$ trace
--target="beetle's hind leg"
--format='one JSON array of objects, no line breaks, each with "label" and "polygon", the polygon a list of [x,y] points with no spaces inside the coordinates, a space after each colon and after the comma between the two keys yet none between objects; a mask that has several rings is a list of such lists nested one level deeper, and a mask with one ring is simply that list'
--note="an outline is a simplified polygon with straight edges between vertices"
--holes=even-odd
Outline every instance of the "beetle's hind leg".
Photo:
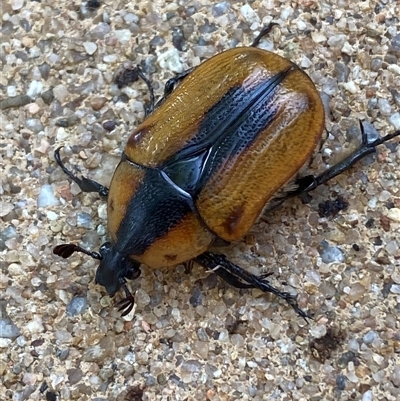
[{"label": "beetle's hind leg", "polygon": [[257,288],[264,292],[268,292],[272,293],[286,301],[296,312],[300,316],[307,321],[311,317],[299,307],[294,296],[287,292],[283,292],[272,286],[265,278],[270,274],[257,276],[250,273],[229,261],[224,255],[216,254],[210,252],[206,252],[193,259],[199,264],[205,268],[212,271],[233,286],[239,288]]},{"label": "beetle's hind leg", "polygon": [[60,147],[55,150],[54,155],[56,161],[66,175],[72,179],[79,187],[83,192],[94,192],[98,193],[101,197],[107,197],[109,190],[108,188],[104,186],[97,182],[82,176],[83,177],[79,178],[73,174],[70,170],[67,169],[61,160],[60,151],[62,147]]},{"label": "beetle's hind leg", "polygon": [[[287,197],[290,197],[306,193],[325,183],[353,166],[357,162],[366,156],[375,152],[376,151],[376,147],[400,135],[400,129],[383,137],[379,137],[379,134],[371,124],[367,124],[360,122],[360,126],[362,139],[362,142],[358,149],[352,153],[342,161],[331,167],[319,175],[315,177],[311,175],[300,178],[296,181],[297,188],[294,192],[289,193]],[[369,135],[376,137],[373,139],[369,138]]]}]

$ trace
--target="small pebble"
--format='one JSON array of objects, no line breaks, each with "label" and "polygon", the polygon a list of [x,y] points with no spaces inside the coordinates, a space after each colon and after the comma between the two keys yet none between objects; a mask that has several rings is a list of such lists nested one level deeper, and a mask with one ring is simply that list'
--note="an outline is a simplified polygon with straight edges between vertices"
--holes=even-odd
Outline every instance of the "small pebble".
[{"label": "small pebble", "polygon": [[17,94],[17,90],[16,86],[12,85],[8,86],[7,87],[7,96],[11,97],[15,97]]},{"label": "small pebble", "polygon": [[84,313],[87,308],[87,301],[86,297],[82,296],[76,296],[71,299],[71,300],[68,305],[67,304],[66,311],[67,315],[71,316],[75,316]]},{"label": "small pebble", "polygon": [[364,296],[367,292],[366,288],[360,283],[354,283],[349,287],[345,287],[343,291],[348,295],[349,300],[353,302],[358,301]]},{"label": "small pebble", "polygon": [[338,82],[346,82],[348,78],[350,73],[350,69],[348,66],[341,62],[336,62],[334,66],[335,66],[335,68],[334,72],[337,78]]},{"label": "small pebble", "polygon": [[60,102],[63,103],[65,102],[67,97],[69,94],[67,88],[62,84],[58,84],[60,85],[56,85],[53,89],[53,94],[55,98],[56,99]]},{"label": "small pebble", "polygon": [[390,288],[390,292],[396,294],[400,294],[400,285],[397,284],[393,284]]},{"label": "small pebble", "polygon": [[289,6],[290,7],[285,7],[282,11],[280,15],[280,17],[283,21],[287,21],[293,13],[294,12],[293,8]]},{"label": "small pebble", "polygon": [[182,377],[181,378],[184,383],[189,383],[196,379],[197,373],[198,375],[202,366],[202,365],[199,361],[193,360],[188,360],[183,363],[180,368],[181,375]]},{"label": "small pebble", "polygon": [[321,338],[326,335],[327,331],[327,329],[325,325],[317,325],[311,328],[310,329],[310,334],[315,338]]},{"label": "small pebble", "polygon": [[160,385],[165,385],[167,383],[167,379],[165,375],[162,373],[158,375],[157,376],[157,383]]},{"label": "small pebble", "polygon": [[321,277],[316,270],[307,270],[306,274],[305,275],[305,281],[315,286],[319,287],[321,283]]},{"label": "small pebble", "polygon": [[400,223],[400,208],[392,208],[387,211],[386,216],[391,220]]},{"label": "small pebble", "polygon": [[93,97],[90,101],[90,104],[93,109],[93,110],[97,111],[101,110],[103,106],[107,103],[107,98],[102,96],[95,96],[97,97]]},{"label": "small pebble", "polygon": [[339,390],[341,391],[345,390],[348,379],[346,376],[342,375],[338,375],[336,379],[336,383]]},{"label": "small pebble", "polygon": [[105,121],[103,124],[103,128],[107,131],[111,132],[112,131],[116,128],[116,124],[115,121]]},{"label": "small pebble", "polygon": [[103,61],[106,63],[115,63],[117,60],[117,55],[113,54],[111,54],[103,56]]},{"label": "small pebble", "polygon": [[398,112],[396,112],[389,116],[388,119],[389,123],[397,130],[399,130],[400,128],[400,113]]},{"label": "small pebble", "polygon": [[244,4],[240,9],[240,11],[245,20],[250,24],[256,23],[260,23],[260,19],[258,15],[255,11],[249,4]]},{"label": "small pebble", "polygon": [[347,39],[347,35],[341,34],[337,34],[339,35],[333,35],[329,38],[327,42],[329,46],[333,48],[340,49],[342,48]]},{"label": "small pebble", "polygon": [[44,207],[49,207],[58,205],[59,203],[58,199],[55,197],[51,185],[43,185],[40,190],[37,200],[37,205],[39,208]]},{"label": "small pebble", "polygon": [[179,58],[179,52],[176,48],[172,48],[160,54],[157,58],[157,61],[162,69],[167,69],[173,72],[178,73],[182,72],[183,70],[183,66]]},{"label": "small pebble", "polygon": [[338,366],[342,368],[347,367],[348,364],[353,361],[356,356],[356,354],[355,353],[351,351],[347,351],[340,355],[337,361]]},{"label": "small pebble", "polygon": [[400,365],[395,365],[391,374],[391,378],[390,379],[395,386],[399,388],[400,386]]},{"label": "small pebble", "polygon": [[140,288],[136,293],[135,296],[135,300],[137,304],[141,306],[145,306],[149,304],[151,299],[150,298],[150,297],[144,290]]},{"label": "small pebble", "polygon": [[37,103],[33,103],[29,105],[27,109],[29,113],[33,115],[38,113],[40,110],[40,108],[38,104]]},{"label": "small pebble", "polygon": [[321,242],[322,250],[320,251],[320,255],[323,262],[326,263],[343,262],[345,259],[344,254],[338,247],[334,246],[329,246],[327,242],[325,241]]},{"label": "small pebble", "polygon": [[24,326],[30,333],[35,334],[41,333],[45,330],[43,325],[41,317],[35,315],[31,321],[27,322],[25,326]]},{"label": "small pebble", "polygon": [[350,81],[342,84],[343,86],[346,90],[347,91],[352,94],[356,94],[358,92],[358,88],[355,83],[354,81]]},{"label": "small pebble", "polygon": [[37,380],[37,375],[32,373],[25,373],[22,379],[22,382],[26,385],[31,386],[35,384]]},{"label": "small pebble", "polygon": [[303,56],[301,60],[301,63],[300,64],[302,68],[309,68],[312,64],[311,60],[305,56]]},{"label": "small pebble", "polygon": [[378,106],[381,113],[385,116],[389,116],[391,113],[392,109],[390,103],[387,99],[380,98],[379,100],[378,98]]},{"label": "small pebble", "polygon": [[123,18],[125,22],[129,23],[133,23],[137,24],[139,21],[139,17],[136,15],[132,13],[126,13]]},{"label": "small pebble", "polygon": [[192,343],[192,348],[195,353],[201,358],[204,360],[207,360],[209,352],[209,348],[208,343],[203,342],[201,341],[197,341],[197,340]]},{"label": "small pebble", "polygon": [[115,35],[118,39],[121,44],[128,44],[131,38],[131,33],[129,29],[122,29],[120,30],[115,30],[114,33]]},{"label": "small pebble", "polygon": [[68,381],[70,386],[74,385],[80,381],[83,377],[83,373],[81,369],[77,368],[73,368],[71,369],[67,369]]},{"label": "small pebble", "polygon": [[396,64],[390,64],[387,68],[387,70],[399,76],[400,74],[400,66]]},{"label": "small pebble", "polygon": [[380,71],[378,70],[382,68],[382,65],[383,61],[381,57],[376,57],[372,59],[371,62],[370,66],[372,71]]},{"label": "small pebble", "polygon": [[32,103],[32,99],[30,96],[26,95],[18,95],[14,97],[9,97],[5,99],[0,100],[0,110],[5,110],[9,108],[15,107],[16,108],[27,105],[27,104]]},{"label": "small pebble", "polygon": [[378,336],[378,335],[375,331],[371,330],[370,330],[363,336],[363,340],[365,344],[371,344]]},{"label": "small pebble", "polygon": [[41,93],[43,89],[43,84],[39,81],[35,81],[35,80],[30,83],[28,90],[26,94],[31,98],[34,99]]},{"label": "small pebble", "polygon": [[302,20],[300,19],[296,22],[297,28],[300,31],[305,31],[307,27],[307,24]]},{"label": "small pebble", "polygon": [[212,13],[214,17],[219,17],[223,15],[228,11],[230,7],[230,3],[226,1],[225,1],[215,4],[212,8]]},{"label": "small pebble", "polygon": [[192,294],[189,300],[190,304],[194,307],[201,305],[203,301],[204,296],[201,290],[196,286],[197,287],[194,287]]},{"label": "small pebble", "polygon": [[38,119],[27,119],[25,123],[26,127],[27,128],[31,130],[32,132],[37,134],[38,133],[42,131],[43,131],[44,128],[40,120]]},{"label": "small pebble", "polygon": [[397,53],[398,56],[400,56],[400,34],[398,34],[394,36],[390,44],[391,51],[394,53]]},{"label": "small pebble", "polygon": [[87,54],[92,55],[96,52],[97,48],[97,47],[96,43],[92,42],[83,42],[83,45]]},{"label": "small pebble", "polygon": [[19,10],[23,7],[24,3],[25,0],[12,0],[11,2],[11,6],[14,11]]},{"label": "small pebble", "polygon": [[93,40],[104,40],[105,36],[110,33],[111,29],[110,25],[108,23],[104,22],[101,22],[90,31],[90,35]]},{"label": "small pebble", "polygon": [[6,302],[1,300],[0,301],[0,338],[10,339],[14,339],[20,336],[20,331],[18,327],[14,324],[8,316],[6,310]]},{"label": "small pebble", "polygon": [[346,41],[341,49],[341,52],[349,55],[349,56],[353,55],[354,51],[353,47]]},{"label": "small pebble", "polygon": [[399,246],[396,240],[391,240],[386,244],[385,248],[389,255],[393,255],[397,254],[397,252],[399,248]]},{"label": "small pebble", "polygon": [[13,204],[8,202],[0,201],[0,217],[3,217],[9,214],[14,208]]},{"label": "small pebble", "polygon": [[373,401],[373,394],[371,390],[369,390],[364,393],[363,393],[361,401]]}]

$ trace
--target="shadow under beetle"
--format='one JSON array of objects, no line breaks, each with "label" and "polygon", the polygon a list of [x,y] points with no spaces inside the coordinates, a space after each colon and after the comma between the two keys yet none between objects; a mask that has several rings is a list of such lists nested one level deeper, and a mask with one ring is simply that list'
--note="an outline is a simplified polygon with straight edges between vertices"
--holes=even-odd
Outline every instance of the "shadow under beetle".
[{"label": "shadow under beetle", "polygon": [[66,259],[75,252],[82,252],[100,261],[95,280],[112,296],[122,287],[127,297],[116,304],[124,316],[133,309],[134,298],[126,286],[126,280],[139,278],[141,263],[153,268],[195,262],[216,274],[237,288],[257,288],[264,292],[270,292],[285,300],[304,320],[310,316],[297,305],[295,297],[272,286],[267,279],[268,275],[256,276],[227,260],[225,256],[207,251],[215,241],[233,242],[243,237],[266,208],[270,209],[291,197],[307,193],[346,170],[381,144],[399,135],[400,130],[380,138],[370,139],[366,132],[370,124],[361,124],[362,143],[358,149],[341,162],[317,176],[300,176],[299,171],[309,161],[321,139],[325,121],[323,105],[317,90],[307,74],[292,62],[276,54],[256,48],[260,40],[276,24],[271,24],[263,29],[251,46],[231,49],[214,56],[194,69],[188,70],[167,82],[162,99],[155,105],[153,90],[149,81],[138,68],[136,73],[146,84],[150,92],[150,105],[146,111],[147,117],[130,136],[120,162],[115,171],[109,189],[85,177],[79,178],[64,166],[60,156],[60,147],[55,152],[55,159],[66,174],[85,192],[96,192],[107,198],[109,242],[104,243],[98,252],[91,252],[73,244],[64,244],[55,247],[53,252]]}]

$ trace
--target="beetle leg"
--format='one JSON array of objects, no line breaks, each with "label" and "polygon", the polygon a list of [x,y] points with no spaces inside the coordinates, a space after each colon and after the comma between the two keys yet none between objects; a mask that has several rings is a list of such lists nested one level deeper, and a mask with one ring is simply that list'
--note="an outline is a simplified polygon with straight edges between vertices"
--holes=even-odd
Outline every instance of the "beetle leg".
[{"label": "beetle leg", "polygon": [[383,137],[380,137],[374,140],[369,140],[363,123],[360,122],[362,141],[360,147],[342,161],[331,167],[316,177],[311,175],[299,178],[296,182],[297,188],[296,190],[288,193],[282,200],[295,196],[306,193],[325,183],[353,166],[357,162],[369,154],[376,152],[376,147],[400,135],[400,129]]},{"label": "beetle leg", "polygon": [[177,84],[182,81],[185,77],[193,71],[195,67],[192,67],[170,79],[166,82],[164,90],[164,94],[163,98],[164,100],[172,93],[175,88],[176,84]]},{"label": "beetle leg", "polygon": [[190,261],[184,262],[185,274],[190,274],[192,272],[193,266],[193,260],[188,260]]},{"label": "beetle leg", "polygon": [[154,111],[155,99],[153,88],[148,78],[144,75],[139,66],[127,66],[123,65],[125,66],[120,67],[114,75],[113,81],[118,87],[120,89],[124,87],[133,82],[137,81],[139,76],[144,82],[147,86],[149,90],[150,98],[150,103],[145,109],[145,115],[146,117]]},{"label": "beetle leg", "polygon": [[271,23],[264,27],[263,27],[261,31],[256,38],[255,38],[250,46],[251,47],[256,47],[259,43],[261,39],[271,31],[274,26],[280,26],[278,25],[280,24],[271,22]]},{"label": "beetle leg", "polygon": [[216,274],[229,284],[236,288],[241,289],[246,289],[253,288],[253,286],[242,281],[241,281],[234,275],[228,271],[222,266],[218,264],[217,266],[212,269],[207,270],[208,273],[214,273]]},{"label": "beetle leg", "polygon": [[107,197],[108,193],[108,188],[95,181],[92,180],[85,177],[79,178],[74,175],[71,171],[67,169],[61,160],[60,154],[61,146],[55,150],[54,155],[56,161],[66,175],[72,179],[79,187],[83,192],[96,192],[103,197]]},{"label": "beetle leg", "polygon": [[138,74],[140,78],[144,81],[148,88],[149,92],[150,100],[150,104],[146,107],[145,111],[145,115],[146,117],[150,115],[154,110],[156,106],[155,105],[155,100],[154,91],[150,81],[143,73],[139,67],[137,67]]},{"label": "beetle leg", "polygon": [[157,103],[154,108],[156,108],[162,104],[169,96],[174,90],[177,84],[179,83],[196,68],[194,67],[193,67],[186,70],[172,78],[167,81],[164,88],[164,93],[162,97]]},{"label": "beetle leg", "polygon": [[224,255],[216,254],[210,252],[206,252],[193,259],[199,264],[207,269],[211,269],[219,276],[232,285],[238,288],[257,288],[264,292],[268,292],[272,293],[286,301],[296,312],[299,315],[305,320],[311,317],[298,306],[295,297],[291,294],[287,292],[283,292],[274,287],[265,279],[270,274],[257,276],[250,273],[229,261]]},{"label": "beetle leg", "polygon": [[400,135],[400,129],[394,132],[383,137],[380,137],[372,141],[369,140],[364,126],[360,121],[360,125],[362,137],[362,143],[360,147],[342,161],[331,167],[327,170],[318,176],[314,178],[314,183],[308,188],[302,192],[307,192],[326,182],[352,167],[355,163],[363,158],[369,154],[376,152],[376,147]]}]

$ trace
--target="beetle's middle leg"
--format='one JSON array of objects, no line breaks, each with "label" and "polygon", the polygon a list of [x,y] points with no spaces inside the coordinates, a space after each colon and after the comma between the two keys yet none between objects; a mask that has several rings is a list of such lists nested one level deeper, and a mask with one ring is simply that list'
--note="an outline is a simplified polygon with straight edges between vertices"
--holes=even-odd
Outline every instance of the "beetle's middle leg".
[{"label": "beetle's middle leg", "polygon": [[311,317],[299,307],[294,296],[287,292],[282,292],[270,284],[265,278],[270,274],[257,276],[246,271],[228,260],[224,255],[216,254],[209,252],[204,252],[193,260],[208,270],[211,270],[230,284],[235,287],[240,288],[257,288],[264,292],[268,292],[272,293],[286,301],[296,312],[300,316],[306,320]]},{"label": "beetle's middle leg", "polygon": [[94,192],[98,193],[101,197],[107,197],[109,190],[108,188],[93,180],[87,178],[83,176],[79,178],[73,174],[70,170],[67,169],[61,160],[60,151],[62,147],[60,147],[55,150],[54,155],[56,161],[66,175],[72,179],[79,187],[83,192]]}]

